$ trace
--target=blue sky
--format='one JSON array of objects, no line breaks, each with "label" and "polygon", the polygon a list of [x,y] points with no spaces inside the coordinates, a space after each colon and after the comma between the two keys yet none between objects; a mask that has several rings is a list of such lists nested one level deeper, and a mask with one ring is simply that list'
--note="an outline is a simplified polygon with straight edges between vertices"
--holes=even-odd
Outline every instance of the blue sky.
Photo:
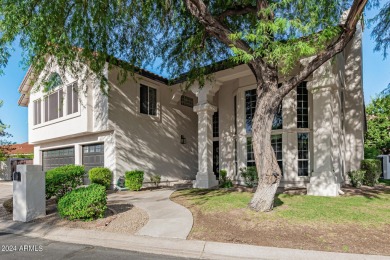
[{"label": "blue sky", "polygon": [[[4,101],[4,105],[0,110],[0,117],[3,122],[11,127],[7,130],[14,136],[10,140],[18,143],[27,142],[28,138],[27,107],[19,107],[17,103],[20,96],[18,92],[18,88],[25,75],[27,68],[25,68],[20,64],[21,60],[21,49],[15,44],[15,50],[9,61],[8,65],[4,71],[4,75],[0,76],[0,99]],[[363,74],[365,98],[366,104],[368,104],[372,98],[384,89],[390,82],[390,58],[383,60],[381,53],[373,52],[374,47],[374,43],[370,36],[371,28],[365,27],[363,41]],[[379,11],[375,9],[366,12],[366,18],[372,18]]]}]

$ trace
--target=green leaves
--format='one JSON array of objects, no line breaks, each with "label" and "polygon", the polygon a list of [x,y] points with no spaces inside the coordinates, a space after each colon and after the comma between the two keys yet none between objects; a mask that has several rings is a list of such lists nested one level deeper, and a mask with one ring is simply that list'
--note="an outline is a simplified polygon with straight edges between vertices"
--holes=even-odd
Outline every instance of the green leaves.
[{"label": "green leaves", "polygon": [[106,209],[107,199],[106,191],[104,186],[97,184],[92,184],[87,187],[82,187],[74,190],[68,193],[59,200],[57,206],[59,215],[64,218],[68,218],[70,220],[80,219],[85,220],[92,220],[96,218],[103,218]]},{"label": "green leaves", "polygon": [[[71,0],[2,0],[0,7],[0,69],[6,65],[11,52],[10,44],[17,40],[24,50],[24,61],[26,65],[32,65],[36,72],[42,72],[48,61],[59,65],[62,73],[67,67],[76,79],[81,76],[85,68],[79,66],[79,62],[88,65],[88,73],[93,73],[101,83],[102,90],[108,81],[104,72],[106,62],[115,63],[114,56],[129,63],[121,63],[121,68],[132,73],[138,69],[152,66],[157,61],[161,61],[161,65],[156,69],[170,78],[175,78],[188,71],[185,77],[189,85],[196,80],[203,82],[209,71],[203,67],[228,59],[233,65],[259,58],[287,73],[300,58],[312,55],[322,51],[330,41],[339,35],[338,26],[341,13],[349,7],[351,1],[343,0],[291,0],[271,1],[258,12],[252,11],[256,6],[256,0],[221,0],[205,1],[209,12],[231,32],[230,39],[234,41],[242,41],[250,47],[250,52],[234,45],[227,45],[214,37],[210,30],[193,17],[182,0],[151,0],[139,1],[131,0],[125,1],[93,0],[89,1]],[[228,10],[235,10],[239,13],[218,17]],[[123,80],[130,74],[121,72]],[[252,10],[242,13],[238,12],[246,8]],[[55,59],[48,60],[49,55]]]},{"label": "green leaves", "polygon": [[390,134],[390,95],[386,95],[384,96],[379,96],[373,100],[366,108],[367,128],[365,146],[368,148],[372,148],[376,149],[381,150],[382,153],[386,154],[390,152]]}]

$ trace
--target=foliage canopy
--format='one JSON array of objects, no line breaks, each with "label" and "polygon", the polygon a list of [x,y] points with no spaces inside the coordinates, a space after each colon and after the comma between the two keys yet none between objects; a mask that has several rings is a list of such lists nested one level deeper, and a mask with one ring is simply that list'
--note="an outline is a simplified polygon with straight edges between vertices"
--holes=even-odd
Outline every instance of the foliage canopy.
[{"label": "foliage canopy", "polygon": [[376,97],[366,108],[367,124],[366,141],[365,146],[369,148],[373,148],[379,150],[384,154],[390,153],[390,99],[390,95],[384,95]]},{"label": "foliage canopy", "polygon": [[[223,41],[217,39],[218,25],[214,35],[186,7],[200,1],[166,0],[124,1],[94,0],[90,1],[66,0],[53,1],[49,0],[36,1],[32,0],[2,0],[0,7],[0,67],[4,67],[8,61],[12,48],[11,43],[18,40],[24,51],[24,63],[33,65],[35,70],[40,71],[45,67],[48,55],[54,56],[62,68],[68,67],[75,68],[74,64],[76,60],[88,63],[91,71],[97,74],[103,85],[106,81],[103,73],[106,60],[116,65],[115,57],[129,62],[121,65],[127,70],[135,72],[138,67],[144,68],[157,62],[161,64],[160,69],[171,78],[177,77],[186,71],[190,71],[186,75],[189,80],[202,79],[207,73],[205,66],[227,59],[234,64],[245,63],[260,57],[271,65],[280,67],[282,72],[287,72],[295,65],[297,60],[303,57],[313,55],[324,49],[329,41],[338,35],[341,14],[351,6],[351,0],[286,0],[274,1],[232,0],[214,0],[204,1],[211,15],[221,24],[227,28],[230,39]],[[257,12],[259,2],[268,2]]]}]

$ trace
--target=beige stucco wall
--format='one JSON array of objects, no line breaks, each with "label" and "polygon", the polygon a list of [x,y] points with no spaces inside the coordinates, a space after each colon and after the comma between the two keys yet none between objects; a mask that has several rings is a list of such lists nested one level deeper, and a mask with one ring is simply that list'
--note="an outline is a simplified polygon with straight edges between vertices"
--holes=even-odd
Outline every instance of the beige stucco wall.
[{"label": "beige stucco wall", "polygon": [[[112,69],[109,74],[109,79],[112,85],[109,95],[109,122],[110,128],[115,130],[116,148],[116,159],[117,171],[119,175],[123,175],[126,171],[138,169],[145,171],[145,181],[149,181],[151,175],[158,174],[162,176],[162,181],[189,180],[195,179],[197,168],[197,116],[190,107],[182,106],[179,101],[173,104],[172,98],[178,87],[169,87],[165,85],[149,79],[141,77],[134,79],[131,77],[122,84],[118,82],[117,75],[117,69]],[[151,116],[140,113],[139,95],[140,83],[157,89],[157,96],[158,108],[157,116]],[[181,135],[184,135],[186,139],[186,144],[180,144]],[[195,105],[197,100],[192,93],[185,94],[193,96]]]}]

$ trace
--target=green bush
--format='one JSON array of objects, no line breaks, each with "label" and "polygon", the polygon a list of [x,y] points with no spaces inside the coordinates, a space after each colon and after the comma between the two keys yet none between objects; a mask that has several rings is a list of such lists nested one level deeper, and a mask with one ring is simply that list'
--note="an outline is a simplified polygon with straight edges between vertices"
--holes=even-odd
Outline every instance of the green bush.
[{"label": "green bush", "polygon": [[3,206],[6,210],[7,212],[12,213],[13,211],[13,198],[11,198],[6,200],[5,200],[3,204]]},{"label": "green bush", "polygon": [[358,188],[362,186],[366,172],[363,170],[357,170],[349,172],[348,173],[349,178],[350,176],[351,184],[352,186]]},{"label": "green bush", "polygon": [[218,185],[222,188],[229,188],[233,187],[233,184],[231,179],[227,177],[227,171],[225,170],[220,170],[219,175],[220,185]]},{"label": "green bush", "polygon": [[132,190],[139,191],[142,186],[144,177],[144,172],[139,170],[132,170],[134,171],[129,171],[125,173],[125,185],[128,189]]},{"label": "green bush", "polygon": [[381,154],[381,151],[375,147],[373,147],[365,145],[364,148],[364,158],[367,159],[377,159],[377,156]]},{"label": "green bush", "polygon": [[45,175],[46,183],[46,199],[50,199],[52,196],[56,196],[58,199],[65,195],[66,193],[83,184],[83,177],[85,173],[84,166],[74,165],[67,165],[56,168],[52,169],[46,172],[46,177]]},{"label": "green bush", "polygon": [[258,177],[256,167],[252,166],[250,167],[248,167],[240,168],[240,173],[241,175],[244,179],[245,184],[249,187],[253,187],[257,184],[258,180]]},{"label": "green bush", "polygon": [[365,174],[363,183],[366,185],[371,186],[376,186],[374,185],[378,184],[378,180],[381,174],[381,164],[380,160],[374,159],[366,159],[361,161],[361,169],[365,171],[366,172]]},{"label": "green bush", "polygon": [[150,177],[150,181],[154,183],[157,188],[159,184],[160,184],[161,180],[161,175],[154,175]]},{"label": "green bush", "polygon": [[68,193],[62,197],[59,201],[57,206],[59,215],[64,218],[68,218],[70,220],[79,219],[86,220],[90,220],[103,217],[106,209],[107,199],[106,191],[104,186],[97,184],[92,184],[87,187],[82,187],[74,190]]},{"label": "green bush", "polygon": [[112,173],[108,168],[100,167],[95,167],[97,168],[92,168],[88,173],[91,183],[94,183],[102,185],[106,187],[106,189],[109,189],[110,187],[112,177]]}]

